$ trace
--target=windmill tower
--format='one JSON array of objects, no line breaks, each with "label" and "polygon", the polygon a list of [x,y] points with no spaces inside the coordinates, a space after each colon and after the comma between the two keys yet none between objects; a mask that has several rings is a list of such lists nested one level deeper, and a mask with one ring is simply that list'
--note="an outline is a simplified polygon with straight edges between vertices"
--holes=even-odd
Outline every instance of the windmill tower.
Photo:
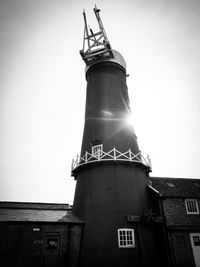
[{"label": "windmill tower", "polygon": [[[99,14],[100,10],[95,6],[94,12],[99,25],[99,31],[95,33],[87,26],[86,15],[83,11],[85,26],[83,48],[80,53],[86,65],[87,94],[86,98],[85,123],[80,156],[74,159],[72,165],[72,174],[77,181],[73,209],[73,213],[85,222],[79,266],[84,267],[98,267],[107,266],[111,267],[148,266],[144,263],[154,261],[155,253],[154,248],[153,233],[150,227],[141,221],[145,209],[151,208],[146,189],[149,179],[148,175],[151,170],[150,160],[139,149],[136,136],[132,126],[126,122],[131,113],[126,82],[126,63],[121,54],[111,48]],[[144,259],[144,253],[148,254],[148,258]]]}]

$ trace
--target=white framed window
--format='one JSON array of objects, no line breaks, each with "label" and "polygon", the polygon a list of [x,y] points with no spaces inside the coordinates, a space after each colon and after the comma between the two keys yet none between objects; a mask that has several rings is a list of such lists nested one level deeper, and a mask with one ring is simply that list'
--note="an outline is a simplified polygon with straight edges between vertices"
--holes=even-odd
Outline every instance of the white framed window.
[{"label": "white framed window", "polygon": [[187,214],[199,214],[199,208],[198,204],[197,199],[185,199],[186,210]]},{"label": "white framed window", "polygon": [[97,157],[97,158],[101,156],[103,151],[103,144],[99,144],[99,145],[92,146],[92,156]]},{"label": "white framed window", "polygon": [[120,229],[118,229],[118,244],[120,248],[134,248],[135,246],[134,229],[124,228]]}]

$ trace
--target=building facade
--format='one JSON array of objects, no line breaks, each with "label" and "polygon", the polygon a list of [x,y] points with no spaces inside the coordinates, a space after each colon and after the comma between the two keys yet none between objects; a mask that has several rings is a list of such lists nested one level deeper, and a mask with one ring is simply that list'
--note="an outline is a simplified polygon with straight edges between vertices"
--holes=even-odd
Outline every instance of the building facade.
[{"label": "building facade", "polygon": [[200,179],[162,178],[151,178],[152,185],[148,187],[153,195],[156,204],[153,210],[163,217],[163,224],[166,246],[166,251],[168,255],[168,262],[169,266],[184,267],[196,267],[200,266]]},{"label": "building facade", "polygon": [[[176,267],[199,267],[200,261],[200,179],[167,178],[165,177],[150,177],[149,183],[146,187],[146,191],[151,207],[143,210],[140,216],[132,213],[124,213],[123,218],[123,225],[118,227],[110,241],[108,236],[103,236],[105,232],[101,231],[101,235],[100,240],[94,238],[97,247],[101,247],[102,241],[107,244],[115,244],[115,253],[109,255],[115,259],[117,254],[122,258],[120,262],[125,262],[128,257],[131,264],[138,267],[153,266],[151,258],[152,252],[156,251],[157,262],[157,266]],[[81,220],[72,214],[72,210],[70,206],[66,204],[38,203],[6,202],[0,202],[0,247],[1,265],[5,267],[17,267],[21,266],[40,267],[62,267],[67,266],[74,267],[78,267],[82,266],[81,256],[84,256],[83,251],[83,240],[87,222]],[[101,217],[96,225],[102,230],[101,222]],[[112,250],[108,248],[108,254]],[[104,212],[101,208],[100,213]],[[112,225],[116,226],[115,221]],[[139,261],[137,263],[134,257]],[[126,263],[122,266],[128,266]],[[109,223],[105,220],[105,224]],[[121,255],[118,251],[122,251]],[[139,251],[139,259],[137,255]],[[129,257],[129,253],[133,255]],[[148,240],[146,237],[148,233]]]},{"label": "building facade", "polygon": [[7,202],[0,202],[0,250],[1,266],[6,267],[51,267],[77,266],[81,237],[82,227],[83,223],[72,214],[70,206],[65,204],[31,203]]}]

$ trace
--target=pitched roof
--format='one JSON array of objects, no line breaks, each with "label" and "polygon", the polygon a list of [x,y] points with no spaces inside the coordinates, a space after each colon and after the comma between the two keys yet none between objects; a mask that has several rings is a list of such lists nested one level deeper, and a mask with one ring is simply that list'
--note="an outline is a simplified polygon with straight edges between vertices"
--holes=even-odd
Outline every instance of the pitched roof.
[{"label": "pitched roof", "polygon": [[0,221],[3,222],[13,221],[18,222],[52,222],[75,223],[82,223],[82,221],[72,214],[71,209],[68,204],[41,203],[34,203],[14,202],[0,202]]},{"label": "pitched roof", "polygon": [[175,178],[155,177],[149,177],[152,182],[152,187],[159,192],[161,196],[170,197],[196,198],[200,198],[200,179],[177,178]]}]

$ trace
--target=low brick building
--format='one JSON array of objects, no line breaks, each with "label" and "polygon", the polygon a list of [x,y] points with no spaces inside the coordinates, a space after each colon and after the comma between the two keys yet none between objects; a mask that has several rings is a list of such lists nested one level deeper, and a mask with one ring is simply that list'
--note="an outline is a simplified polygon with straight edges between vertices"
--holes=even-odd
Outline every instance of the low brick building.
[{"label": "low brick building", "polygon": [[153,215],[159,214],[161,216],[163,223],[163,231],[165,239],[165,244],[168,261],[168,266],[185,267],[196,267],[200,266],[200,194],[200,179],[162,178],[151,178],[152,185],[148,186],[151,195],[154,200],[154,211]]},{"label": "low brick building", "polygon": [[44,267],[54,266],[58,267],[67,266],[75,267],[77,264],[80,246],[82,227],[83,223],[71,213],[71,209],[69,205],[65,204],[31,203],[7,202],[0,202],[0,250],[1,266],[6,267],[18,266],[23,267],[27,266],[31,267],[40,266],[46,266]]}]

